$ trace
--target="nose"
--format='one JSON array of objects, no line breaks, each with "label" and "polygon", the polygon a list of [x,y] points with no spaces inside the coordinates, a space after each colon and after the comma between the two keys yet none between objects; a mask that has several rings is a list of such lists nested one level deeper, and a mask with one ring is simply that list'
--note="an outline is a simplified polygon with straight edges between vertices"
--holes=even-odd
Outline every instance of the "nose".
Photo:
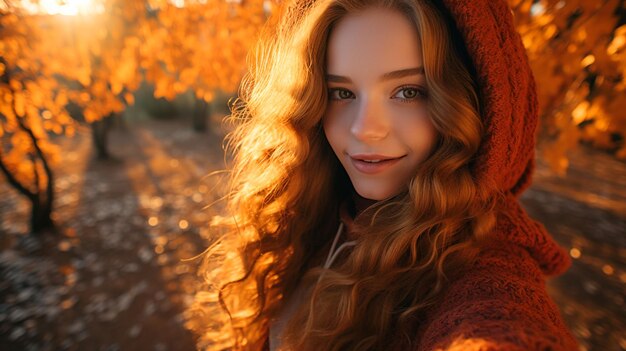
[{"label": "nose", "polygon": [[358,139],[362,141],[371,140],[377,140],[384,139],[389,133],[389,123],[384,110],[381,105],[372,98],[362,100],[358,107],[358,110],[351,126],[351,133]]}]

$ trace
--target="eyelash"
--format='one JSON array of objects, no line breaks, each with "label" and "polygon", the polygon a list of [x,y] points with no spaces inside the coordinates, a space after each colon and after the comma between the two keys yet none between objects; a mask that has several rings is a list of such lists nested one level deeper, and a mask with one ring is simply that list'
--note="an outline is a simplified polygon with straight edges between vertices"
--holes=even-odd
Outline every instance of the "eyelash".
[{"label": "eyelash", "polygon": [[[427,95],[423,88],[418,87],[414,86],[406,85],[407,86],[402,86],[392,95],[394,96],[401,92],[411,89],[416,90],[418,95],[414,98],[404,98],[398,97],[399,100],[405,103],[412,103],[421,100],[426,99]],[[333,98],[333,93],[341,91],[345,91],[350,92],[354,97],[354,94],[347,89],[343,88],[330,88],[328,92],[329,98],[332,101],[336,101],[347,100],[345,99],[337,98]]]}]

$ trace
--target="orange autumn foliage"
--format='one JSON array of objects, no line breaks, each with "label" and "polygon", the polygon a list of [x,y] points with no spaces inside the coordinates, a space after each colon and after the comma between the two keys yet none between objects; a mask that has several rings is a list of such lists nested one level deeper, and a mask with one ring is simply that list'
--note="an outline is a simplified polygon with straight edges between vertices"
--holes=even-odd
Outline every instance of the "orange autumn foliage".
[{"label": "orange autumn foliage", "polygon": [[570,0],[566,1],[550,0],[508,0],[514,12],[517,27],[522,36],[536,78],[542,119],[541,140],[547,141],[542,155],[559,173],[564,173],[568,165],[567,152],[581,141],[591,144],[596,147],[614,152],[617,157],[626,160],[626,107],[626,11],[621,7],[623,2],[618,0]]},{"label": "orange autumn foliage", "polygon": [[216,90],[235,92],[243,73],[246,55],[266,17],[267,1],[256,0],[243,2],[205,1],[185,1],[185,7],[179,7],[170,1],[93,0],[93,11],[75,16],[60,16],[34,10],[21,1],[0,4],[0,98],[3,102],[0,111],[0,159],[6,179],[23,194],[33,198],[27,189],[39,194],[51,186],[37,185],[46,181],[43,163],[50,163],[60,156],[53,143],[48,140],[50,134],[71,136],[80,125],[70,117],[67,108],[70,103],[79,106],[85,123],[93,123],[120,112],[135,102],[133,93],[145,78],[156,86],[155,96],[170,99],[190,89],[201,99],[210,102]]},{"label": "orange autumn foliage", "polygon": [[[72,136],[79,126],[70,116],[66,108],[69,103],[79,105],[86,122],[92,123],[122,111],[134,102],[134,92],[144,79],[155,85],[155,97],[172,98],[191,89],[198,98],[210,102],[217,90],[235,93],[244,73],[246,55],[278,0],[185,0],[92,0],[94,11],[74,16],[56,16],[41,12],[27,11],[20,1],[2,3],[0,10],[0,159],[24,187],[35,191],[46,179],[43,165],[38,156],[33,139],[39,144],[42,154],[52,165],[60,156],[48,134]],[[539,132],[545,143],[542,156],[559,172],[564,173],[568,165],[567,152],[582,141],[613,152],[618,158],[626,159],[626,116],[622,111],[626,110],[626,16],[619,0],[570,0],[507,0],[514,12],[517,27],[522,36],[537,82],[542,119]]]}]

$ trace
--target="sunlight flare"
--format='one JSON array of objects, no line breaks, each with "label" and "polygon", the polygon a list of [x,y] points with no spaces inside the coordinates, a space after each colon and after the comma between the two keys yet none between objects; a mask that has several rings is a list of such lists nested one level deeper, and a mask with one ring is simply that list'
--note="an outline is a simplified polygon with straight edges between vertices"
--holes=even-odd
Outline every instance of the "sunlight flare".
[{"label": "sunlight flare", "polygon": [[42,0],[38,1],[25,1],[23,7],[28,11],[32,13],[53,15],[74,16],[81,14],[91,14],[104,12],[104,6],[97,0]]}]

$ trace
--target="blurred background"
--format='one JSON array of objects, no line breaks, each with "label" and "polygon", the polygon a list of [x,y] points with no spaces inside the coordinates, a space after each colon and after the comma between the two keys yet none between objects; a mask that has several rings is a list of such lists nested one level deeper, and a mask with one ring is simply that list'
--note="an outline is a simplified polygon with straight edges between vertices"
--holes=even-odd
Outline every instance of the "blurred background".
[{"label": "blurred background", "polygon": [[[202,281],[196,276],[197,260],[190,259],[201,253],[215,237],[207,223],[221,209],[229,160],[223,149],[223,138],[233,126],[223,121],[245,70],[245,57],[265,21],[279,8],[278,0],[0,0],[0,350],[192,350],[196,348],[187,310]],[[521,198],[530,215],[543,223],[573,259],[573,267],[565,274],[548,282],[548,290],[580,344],[580,350],[626,350],[626,142],[626,12],[624,0],[509,0],[536,77],[541,109],[541,124],[538,130],[537,169],[532,187]]]}]

